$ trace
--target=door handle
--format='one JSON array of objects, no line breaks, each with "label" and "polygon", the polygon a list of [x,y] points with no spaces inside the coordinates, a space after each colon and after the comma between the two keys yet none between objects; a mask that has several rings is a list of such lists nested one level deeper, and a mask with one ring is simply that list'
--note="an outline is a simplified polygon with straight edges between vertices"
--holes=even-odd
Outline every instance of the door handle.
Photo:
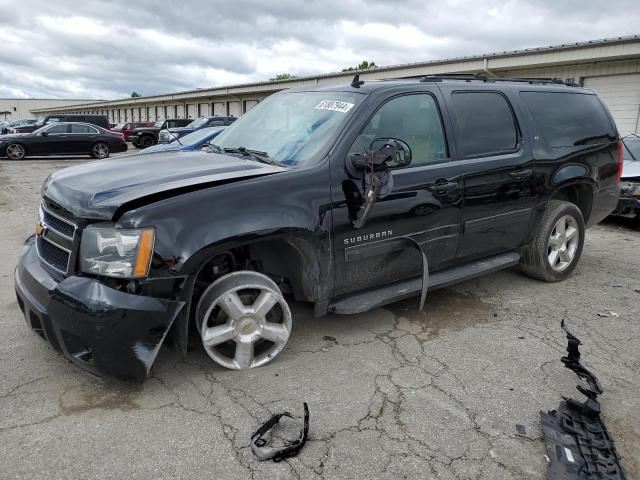
[{"label": "door handle", "polygon": [[445,193],[446,191],[458,188],[458,182],[448,181],[444,180],[446,181],[438,181],[434,184],[433,189],[436,193]]},{"label": "door handle", "polygon": [[512,172],[511,173],[510,171],[509,176],[518,180],[520,180],[528,177],[532,175],[533,172],[530,170],[517,170]]}]

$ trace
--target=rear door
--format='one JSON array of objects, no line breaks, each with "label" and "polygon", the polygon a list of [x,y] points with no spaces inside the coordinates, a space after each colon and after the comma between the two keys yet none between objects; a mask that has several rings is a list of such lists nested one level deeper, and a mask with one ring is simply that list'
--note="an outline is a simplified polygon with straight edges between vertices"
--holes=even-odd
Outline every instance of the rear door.
[{"label": "rear door", "polygon": [[534,172],[530,145],[524,139],[523,121],[514,106],[519,104],[509,97],[509,91],[495,91],[490,88],[470,89],[454,84],[442,84],[441,88],[453,119],[458,155],[461,162],[464,188],[464,206],[462,210],[462,223],[463,233],[457,260],[463,261],[509,250],[521,245],[528,237],[534,208],[537,203],[544,177]]},{"label": "rear door", "polygon": [[445,267],[454,260],[458,245],[461,202],[460,166],[452,162],[445,134],[446,119],[442,116],[442,101],[437,88],[426,88],[395,95],[381,101],[346,154],[361,153],[377,138],[397,138],[407,143],[412,153],[412,161],[407,167],[391,169],[392,187],[378,198],[365,225],[357,230],[352,224],[362,207],[364,187],[361,180],[350,177],[345,170],[346,156],[336,159],[332,171],[338,170],[337,179],[333,181],[332,196],[334,226],[335,272],[335,296],[382,285],[422,275],[423,267],[422,251],[426,252],[430,271]]},{"label": "rear door", "polygon": [[91,147],[96,140],[99,134],[98,130],[92,126],[80,124],[71,124],[70,127],[69,142],[68,142],[70,151],[67,153],[87,153],[91,151]]}]

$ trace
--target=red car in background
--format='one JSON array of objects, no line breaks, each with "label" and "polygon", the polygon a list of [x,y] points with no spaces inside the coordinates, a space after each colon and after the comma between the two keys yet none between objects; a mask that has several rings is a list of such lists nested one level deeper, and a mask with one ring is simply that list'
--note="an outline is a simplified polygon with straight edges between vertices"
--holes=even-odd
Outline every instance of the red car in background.
[{"label": "red car in background", "polygon": [[113,131],[123,133],[125,141],[128,141],[130,136],[135,128],[153,126],[155,122],[129,122],[125,123],[121,123],[110,129]]}]

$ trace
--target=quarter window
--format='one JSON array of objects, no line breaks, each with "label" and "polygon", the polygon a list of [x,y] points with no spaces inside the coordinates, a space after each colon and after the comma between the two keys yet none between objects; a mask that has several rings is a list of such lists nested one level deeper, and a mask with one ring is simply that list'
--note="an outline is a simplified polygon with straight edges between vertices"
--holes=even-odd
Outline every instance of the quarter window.
[{"label": "quarter window", "polygon": [[402,140],[408,144],[411,150],[412,158],[411,166],[417,166],[440,162],[447,159],[447,152],[443,128],[438,108],[432,96],[428,94],[413,94],[394,98],[388,101],[376,112],[351,148],[350,153],[364,153],[374,139],[381,138],[394,138]]},{"label": "quarter window", "polygon": [[505,98],[500,94],[493,92],[455,92],[452,96],[452,102],[460,132],[459,143],[466,157],[501,154],[516,150],[518,139],[515,121],[510,107]]},{"label": "quarter window", "polygon": [[547,144],[553,148],[606,143],[615,137],[615,132],[604,109],[595,95],[575,93],[549,92],[521,92],[521,96],[531,112]]},{"label": "quarter window", "polygon": [[98,133],[96,129],[87,125],[76,124],[72,124],[71,127],[71,133],[76,134],[93,134]]}]

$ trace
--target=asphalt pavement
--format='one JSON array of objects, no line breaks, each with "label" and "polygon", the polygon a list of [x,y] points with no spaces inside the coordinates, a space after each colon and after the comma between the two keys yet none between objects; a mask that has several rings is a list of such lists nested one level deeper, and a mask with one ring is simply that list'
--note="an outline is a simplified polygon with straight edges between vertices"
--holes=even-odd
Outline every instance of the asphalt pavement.
[{"label": "asphalt pavement", "polygon": [[[164,347],[150,377],[142,386],[103,380],[82,371],[51,350],[41,338],[28,329],[17,304],[13,286],[13,272],[25,238],[33,232],[42,182],[50,172],[88,160],[42,160],[0,161],[0,214],[2,219],[0,269],[0,478],[56,479],[89,478],[356,479],[545,479],[546,464],[539,412],[557,408],[563,395],[578,397],[576,376],[560,364],[567,345],[559,324],[562,318],[582,341],[583,362],[599,377],[605,391],[601,398],[604,419],[615,440],[630,479],[640,477],[640,233],[626,221],[610,220],[589,230],[580,264],[569,280],[556,284],[541,283],[510,269],[428,294],[425,311],[418,312],[418,297],[359,315],[313,318],[311,306],[294,304],[294,328],[286,350],[267,366],[243,372],[224,370],[197,348],[184,361]],[[309,441],[298,456],[278,463],[257,461],[249,447],[249,435],[272,413],[284,410],[301,413],[303,400],[309,403],[311,422]],[[293,436],[295,425],[286,426]]]}]

